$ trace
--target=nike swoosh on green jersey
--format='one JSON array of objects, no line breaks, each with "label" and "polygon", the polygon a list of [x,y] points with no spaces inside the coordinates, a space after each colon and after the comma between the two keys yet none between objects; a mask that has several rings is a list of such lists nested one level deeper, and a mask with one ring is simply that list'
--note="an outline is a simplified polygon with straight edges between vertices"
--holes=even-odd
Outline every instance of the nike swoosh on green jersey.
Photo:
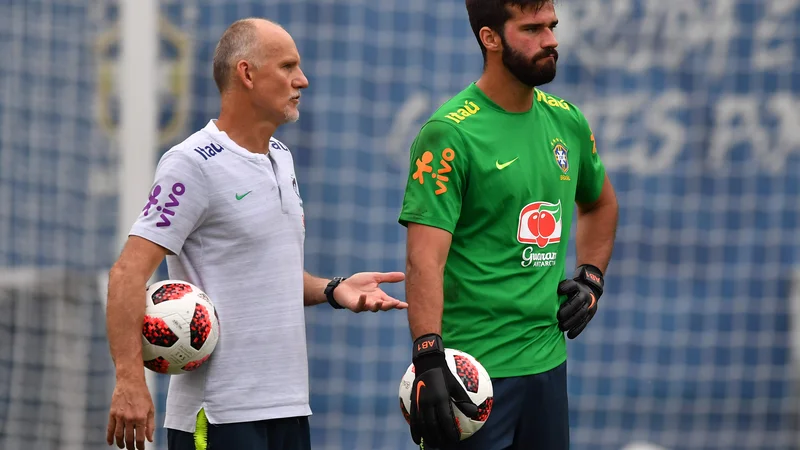
[{"label": "nike swoosh on green jersey", "polygon": [[242,199],[250,193],[253,191],[249,191],[241,195],[237,194],[235,194],[236,198],[236,200],[240,200]]},{"label": "nike swoosh on green jersey", "polygon": [[496,159],[496,165],[497,169],[502,170],[510,165],[515,162],[518,158],[518,157],[510,161],[505,163],[501,164]]}]

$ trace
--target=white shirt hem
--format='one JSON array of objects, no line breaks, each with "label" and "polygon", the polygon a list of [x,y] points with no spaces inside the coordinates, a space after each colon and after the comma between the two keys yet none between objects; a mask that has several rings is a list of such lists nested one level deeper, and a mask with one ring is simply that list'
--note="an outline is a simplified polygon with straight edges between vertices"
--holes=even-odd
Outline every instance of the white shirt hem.
[{"label": "white shirt hem", "polygon": [[[308,416],[312,415],[310,405],[292,405],[255,409],[239,409],[231,410],[209,411],[208,407],[205,408],[205,413],[210,424],[216,425],[230,423],[251,422],[283,418]],[[173,429],[193,433],[195,430],[197,417],[197,412],[191,415],[186,415],[171,413],[166,414],[165,419],[164,428]]]}]

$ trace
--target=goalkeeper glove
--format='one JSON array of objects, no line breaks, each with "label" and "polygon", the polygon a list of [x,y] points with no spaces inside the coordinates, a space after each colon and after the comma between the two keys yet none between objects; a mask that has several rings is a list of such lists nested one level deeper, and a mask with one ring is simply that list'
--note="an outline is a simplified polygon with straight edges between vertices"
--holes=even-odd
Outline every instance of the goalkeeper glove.
[{"label": "goalkeeper glove", "polygon": [[460,427],[454,414],[451,401],[468,417],[477,418],[478,407],[472,402],[464,389],[453,375],[446,362],[444,348],[441,337],[436,334],[428,334],[415,339],[413,351],[413,361],[415,372],[415,378],[412,388],[410,419],[410,429],[414,443],[437,448],[455,444],[460,441]]},{"label": "goalkeeper glove", "polygon": [[603,292],[604,280],[603,275],[599,268],[589,264],[583,264],[576,269],[573,279],[564,280],[559,283],[557,291],[558,295],[566,295],[567,299],[559,308],[557,315],[560,330],[567,332],[568,339],[574,339],[582,332],[596,313],[599,299]]}]

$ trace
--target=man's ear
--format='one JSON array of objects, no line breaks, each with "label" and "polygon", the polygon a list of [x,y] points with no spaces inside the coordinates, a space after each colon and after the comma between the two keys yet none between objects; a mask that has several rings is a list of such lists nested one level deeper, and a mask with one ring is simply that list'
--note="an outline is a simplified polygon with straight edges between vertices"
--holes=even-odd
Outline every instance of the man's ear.
[{"label": "man's ear", "polygon": [[255,67],[249,62],[246,60],[241,60],[236,63],[235,70],[235,76],[239,82],[241,82],[245,88],[252,89],[254,85],[253,82],[253,71]]},{"label": "man's ear", "polygon": [[479,34],[481,41],[488,52],[494,52],[501,51],[503,47],[502,44],[502,40],[499,33],[496,32],[488,27],[484,27],[479,30]]}]

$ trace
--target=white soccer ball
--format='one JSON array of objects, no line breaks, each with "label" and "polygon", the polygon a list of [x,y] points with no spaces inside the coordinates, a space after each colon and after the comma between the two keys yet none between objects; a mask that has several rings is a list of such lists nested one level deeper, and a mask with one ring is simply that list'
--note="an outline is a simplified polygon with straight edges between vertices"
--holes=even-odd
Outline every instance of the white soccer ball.
[{"label": "white soccer ball", "polygon": [[[451,372],[465,390],[470,398],[479,407],[479,415],[476,421],[467,417],[453,404],[453,409],[460,432],[461,441],[471,436],[480,429],[489,417],[493,402],[493,389],[491,379],[483,366],[473,357],[467,353],[455,349],[445,348],[445,358]],[[412,392],[413,383],[415,378],[415,370],[413,362],[405,372],[400,383],[399,392],[400,406],[405,420],[409,423],[409,414],[411,410]]]},{"label": "white soccer ball", "polygon": [[157,373],[174,375],[186,373],[198,368],[208,360],[218,341],[219,335],[219,324],[217,314],[213,304],[207,295],[196,286],[182,280],[166,280],[152,284],[147,288],[145,316],[142,332],[142,352],[145,367]]}]

